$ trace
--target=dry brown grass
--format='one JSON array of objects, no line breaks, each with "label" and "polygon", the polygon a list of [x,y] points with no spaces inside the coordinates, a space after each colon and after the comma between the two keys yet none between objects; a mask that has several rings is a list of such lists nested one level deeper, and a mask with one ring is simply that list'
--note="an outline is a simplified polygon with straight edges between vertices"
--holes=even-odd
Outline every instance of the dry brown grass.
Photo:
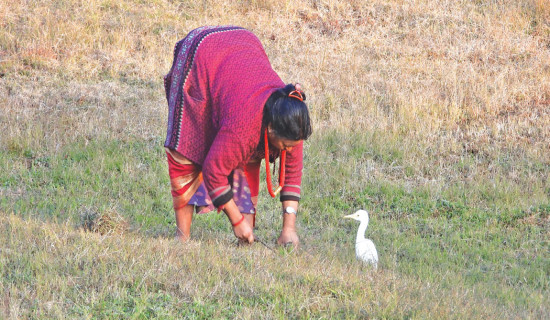
[{"label": "dry brown grass", "polygon": [[[0,120],[7,129],[1,133],[2,147],[15,150],[57,149],[76,139],[93,139],[103,136],[123,140],[130,136],[151,140],[163,135],[166,109],[160,81],[171,63],[173,44],[191,29],[206,24],[240,24],[254,31],[264,44],[274,67],[286,82],[301,81],[309,94],[316,133],[336,130],[342,132],[375,131],[393,132],[401,141],[411,167],[422,168],[433,148],[450,164],[470,153],[489,158],[522,150],[518,157],[550,164],[550,30],[549,9],[542,0],[505,1],[305,1],[299,5],[286,1],[177,2],[159,1],[142,2],[97,0],[85,1],[60,1],[4,1],[0,6],[0,104],[3,111]],[[420,173],[430,169],[420,169],[419,179],[431,178]]]},{"label": "dry brown grass", "polygon": [[87,231],[99,233],[101,235],[122,235],[128,231],[128,224],[122,216],[118,212],[116,209],[112,208],[99,212],[95,209],[87,208],[81,212],[82,228]]},{"label": "dry brown grass", "polygon": [[[87,79],[139,79],[159,86],[161,77],[169,67],[172,45],[192,28],[205,24],[239,23],[255,32],[265,45],[275,68],[286,81],[301,81],[310,93],[317,128],[370,128],[387,129],[440,139],[442,129],[452,142],[465,139],[481,145],[488,144],[480,137],[509,146],[528,143],[535,149],[548,148],[550,87],[549,11],[543,0],[484,2],[450,1],[309,1],[296,5],[291,2],[267,1],[202,2],[185,4],[162,1],[148,2],[91,0],[87,1],[8,1],[0,5],[0,52],[2,72],[9,79],[30,73],[32,79],[57,89],[64,87],[74,92]],[[29,83],[16,83],[22,87],[10,86],[9,80],[4,80],[3,105],[22,109],[16,98],[35,85]],[[156,100],[162,105],[160,89]]]}]

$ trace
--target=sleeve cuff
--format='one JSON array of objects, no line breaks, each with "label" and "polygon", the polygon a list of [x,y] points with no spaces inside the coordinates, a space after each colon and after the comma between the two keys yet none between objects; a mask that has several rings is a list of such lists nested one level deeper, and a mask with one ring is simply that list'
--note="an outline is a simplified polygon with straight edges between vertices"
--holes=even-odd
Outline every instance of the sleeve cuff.
[{"label": "sleeve cuff", "polygon": [[231,200],[233,197],[233,193],[231,189],[230,190],[212,200],[214,207],[218,208],[221,207]]}]

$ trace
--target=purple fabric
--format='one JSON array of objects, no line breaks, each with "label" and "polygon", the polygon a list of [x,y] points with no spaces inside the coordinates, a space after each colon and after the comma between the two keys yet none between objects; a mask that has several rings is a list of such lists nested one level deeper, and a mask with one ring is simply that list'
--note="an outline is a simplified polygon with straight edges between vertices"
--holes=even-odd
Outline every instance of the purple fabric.
[{"label": "purple fabric", "polygon": [[[252,203],[250,189],[244,171],[240,169],[236,169],[233,173],[232,178],[232,183],[233,199],[242,214],[254,214],[256,211]],[[203,181],[188,203],[200,207],[204,207],[197,213],[207,213],[215,209],[205,187]]]}]

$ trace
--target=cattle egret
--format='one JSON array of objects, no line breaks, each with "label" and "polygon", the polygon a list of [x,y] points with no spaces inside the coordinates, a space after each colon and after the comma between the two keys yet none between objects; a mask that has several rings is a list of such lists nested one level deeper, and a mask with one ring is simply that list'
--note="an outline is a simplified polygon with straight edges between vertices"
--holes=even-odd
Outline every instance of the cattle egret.
[{"label": "cattle egret", "polygon": [[369,220],[369,216],[367,211],[363,210],[359,210],[351,215],[344,216],[344,218],[348,218],[357,220],[361,222],[357,233],[356,240],[356,257],[362,261],[373,265],[376,270],[378,261],[378,256],[377,251],[373,242],[369,239],[365,239],[365,232],[368,226]]}]

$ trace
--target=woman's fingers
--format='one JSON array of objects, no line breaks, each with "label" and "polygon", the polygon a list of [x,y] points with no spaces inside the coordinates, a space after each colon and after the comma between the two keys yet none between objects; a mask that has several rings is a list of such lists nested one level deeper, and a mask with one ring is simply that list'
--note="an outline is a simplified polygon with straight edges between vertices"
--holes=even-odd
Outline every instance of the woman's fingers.
[{"label": "woman's fingers", "polygon": [[249,243],[253,243],[254,241],[254,236],[253,231],[249,223],[245,220],[243,222],[238,225],[232,228],[236,237],[240,239]]},{"label": "woman's fingers", "polygon": [[248,243],[250,243],[250,244],[254,242],[254,235],[251,233],[248,238]]},{"label": "woman's fingers", "polygon": [[295,230],[291,229],[283,229],[279,238],[277,242],[278,242],[279,245],[287,246],[289,243],[297,247],[299,246],[299,238]]}]

